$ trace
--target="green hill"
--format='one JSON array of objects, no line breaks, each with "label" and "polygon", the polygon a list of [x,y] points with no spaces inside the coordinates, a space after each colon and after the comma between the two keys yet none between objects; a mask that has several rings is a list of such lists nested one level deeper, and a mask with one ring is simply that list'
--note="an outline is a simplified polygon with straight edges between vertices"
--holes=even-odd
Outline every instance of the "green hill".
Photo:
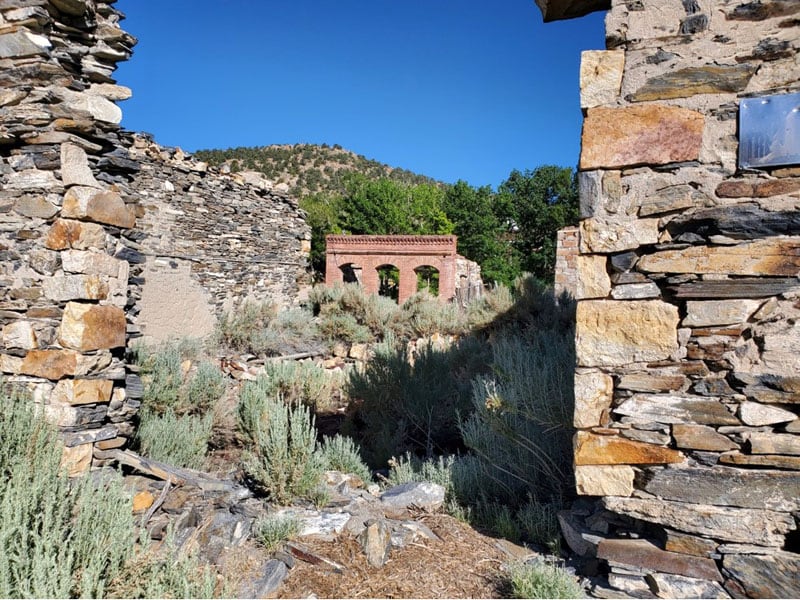
[{"label": "green hill", "polygon": [[217,149],[199,150],[194,153],[195,157],[216,166],[227,165],[233,172],[245,170],[258,171],[277,184],[286,183],[292,195],[299,197],[322,192],[341,194],[345,192],[344,181],[348,173],[361,174],[370,180],[387,179],[410,185],[429,184],[439,184],[434,179],[400,168],[396,168],[365,157],[336,145],[295,144],[291,145],[274,145],[259,147],[241,147],[222,150]]}]

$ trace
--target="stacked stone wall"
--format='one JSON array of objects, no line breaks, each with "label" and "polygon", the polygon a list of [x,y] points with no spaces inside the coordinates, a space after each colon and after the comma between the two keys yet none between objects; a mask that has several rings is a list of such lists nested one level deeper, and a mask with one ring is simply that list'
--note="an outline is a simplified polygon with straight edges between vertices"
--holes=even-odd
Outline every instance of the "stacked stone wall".
[{"label": "stacked stone wall", "polygon": [[295,301],[302,286],[308,283],[308,260],[310,248],[310,230],[295,199],[273,188],[270,182],[258,173],[224,173],[190,157],[178,149],[161,147],[142,135],[130,140],[132,157],[140,167],[130,183],[140,201],[140,215],[137,226],[142,235],[136,260],[145,264],[141,310],[133,320],[147,341],[162,341],[168,338],[189,335],[200,337],[210,334],[216,321],[224,312],[233,310],[244,301],[271,302],[278,307],[288,306]]},{"label": "stacked stone wall", "polygon": [[105,0],[0,0],[0,371],[4,384],[23,388],[45,415],[61,429],[66,447],[64,463],[74,475],[102,463],[93,452],[126,446],[134,432],[134,420],[142,395],[141,380],[125,354],[131,342],[145,334],[151,341],[209,333],[221,311],[247,298],[286,304],[297,295],[306,271],[310,232],[295,201],[270,187],[258,174],[224,174],[191,159],[178,149],[168,149],[119,129],[122,113],[116,102],[132,95],[112,78],[116,63],[129,57],[136,40],[119,28],[120,14]]},{"label": "stacked stone wall", "polygon": [[112,75],[116,63],[128,57],[136,40],[118,28],[121,15],[104,0],[0,0],[0,369],[5,383],[24,387],[44,413],[62,429],[66,446],[65,463],[73,474],[90,468],[95,445],[105,448],[123,446],[133,430],[131,419],[138,406],[136,377],[126,369],[125,356],[130,314],[135,311],[137,269],[125,259],[127,248],[135,244],[136,199],[125,184],[132,165],[120,137],[121,112],[114,102],[129,97],[129,89],[115,85]]},{"label": "stacked stone wall", "polygon": [[578,258],[575,399],[575,472],[578,493],[588,497],[572,515],[562,515],[564,532],[576,552],[599,559],[608,581],[594,591],[599,595],[631,594],[637,597],[796,597],[800,595],[798,525],[800,489],[800,211],[800,167],[789,165],[751,170],[738,164],[740,104],[747,97],[800,92],[800,2],[784,0],[745,2],[738,0],[613,0],[606,18],[607,51],[584,52],[581,67],[581,105],[585,111],[580,162],[581,224]]}]

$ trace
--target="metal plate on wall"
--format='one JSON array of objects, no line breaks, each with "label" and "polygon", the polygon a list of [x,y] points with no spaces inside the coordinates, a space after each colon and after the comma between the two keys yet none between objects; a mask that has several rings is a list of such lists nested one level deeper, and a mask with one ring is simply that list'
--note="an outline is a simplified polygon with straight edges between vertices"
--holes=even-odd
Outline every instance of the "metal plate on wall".
[{"label": "metal plate on wall", "polygon": [[739,168],[759,168],[800,164],[800,93],[794,93],[742,99],[740,103],[739,120],[740,141],[739,146]]}]

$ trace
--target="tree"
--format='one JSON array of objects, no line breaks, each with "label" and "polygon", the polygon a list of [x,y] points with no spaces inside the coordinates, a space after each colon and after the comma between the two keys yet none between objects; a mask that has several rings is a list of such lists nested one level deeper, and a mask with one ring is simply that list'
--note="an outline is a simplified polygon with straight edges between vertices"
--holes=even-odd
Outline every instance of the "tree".
[{"label": "tree", "polygon": [[306,213],[306,222],[311,228],[311,246],[310,259],[313,270],[320,276],[324,276],[326,248],[325,238],[326,234],[336,234],[342,232],[339,224],[343,201],[341,196],[319,193],[304,197],[299,201],[300,206]]},{"label": "tree", "polygon": [[577,223],[579,213],[577,184],[576,177],[571,168],[547,165],[523,172],[514,169],[506,181],[500,185],[499,194],[502,198],[501,205],[508,206],[509,216],[515,227],[514,244],[521,257],[522,268],[543,280],[552,281],[555,267],[556,232],[563,227]]},{"label": "tree", "polygon": [[355,174],[350,176],[346,183],[346,193],[344,199],[344,214],[341,222],[343,230],[353,234],[382,234],[386,235],[409,234],[447,234],[452,232],[453,226],[442,209],[443,193],[438,187],[429,184],[407,185],[385,178],[370,181],[362,175]]},{"label": "tree", "polygon": [[511,242],[507,214],[508,210],[501,206],[498,197],[494,194],[489,186],[474,188],[461,179],[445,190],[443,206],[447,215],[454,225],[453,233],[457,234],[459,253],[481,265],[482,277],[487,282],[495,281],[510,284],[520,272],[520,262],[516,250]]}]

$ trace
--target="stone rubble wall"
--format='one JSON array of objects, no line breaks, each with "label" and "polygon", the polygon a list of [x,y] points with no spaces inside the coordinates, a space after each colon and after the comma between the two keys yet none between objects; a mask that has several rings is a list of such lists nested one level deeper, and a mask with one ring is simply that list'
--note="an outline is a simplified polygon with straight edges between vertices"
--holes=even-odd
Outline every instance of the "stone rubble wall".
[{"label": "stone rubble wall", "polygon": [[127,187],[127,175],[134,167],[120,138],[121,111],[114,102],[130,97],[129,89],[116,85],[112,76],[116,63],[129,57],[136,40],[119,28],[120,14],[106,0],[0,0],[0,297],[0,369],[4,382],[25,388],[45,414],[61,428],[66,446],[64,462],[72,474],[83,471],[91,466],[94,445],[105,449],[123,446],[134,429],[131,420],[138,407],[139,379],[126,368],[125,353],[131,316],[138,294],[137,269],[126,260],[128,249],[135,244],[136,198]]},{"label": "stone rubble wall", "polygon": [[737,167],[739,103],[748,96],[800,92],[800,3],[793,0],[613,0],[606,18],[607,50],[582,53],[580,103],[585,112],[580,163],[581,222],[579,236],[575,393],[575,471],[578,494],[599,497],[598,503],[579,502],[573,515],[562,515],[563,530],[574,550],[597,558],[608,573],[608,587],[595,589],[597,596],[618,597],[620,591],[638,597],[800,597],[800,511],[800,166],[746,170]]},{"label": "stone rubble wall", "polygon": [[219,314],[245,298],[287,304],[304,280],[311,235],[295,200],[271,188],[257,173],[226,175],[190,159],[180,150],[164,148],[120,129],[122,112],[115,102],[129,98],[132,91],[116,84],[112,76],[116,63],[129,57],[136,40],[118,27],[122,15],[106,0],[0,0],[0,374],[6,384],[24,388],[47,416],[60,427],[66,447],[64,462],[73,475],[105,462],[94,458],[94,450],[107,450],[128,445],[143,392],[135,365],[128,364],[126,350],[134,339],[162,340],[168,337],[209,334]]},{"label": "stone rubble wall", "polygon": [[245,301],[272,302],[280,308],[293,304],[301,286],[309,284],[307,271],[310,248],[310,230],[295,199],[273,188],[270,182],[257,173],[224,173],[190,157],[180,150],[161,147],[145,137],[137,135],[131,142],[131,155],[141,167],[129,184],[141,202],[137,229],[145,235],[140,243],[138,260],[145,264],[141,310],[134,320],[147,342],[157,342],[188,335],[202,337],[211,333],[218,318]]}]

